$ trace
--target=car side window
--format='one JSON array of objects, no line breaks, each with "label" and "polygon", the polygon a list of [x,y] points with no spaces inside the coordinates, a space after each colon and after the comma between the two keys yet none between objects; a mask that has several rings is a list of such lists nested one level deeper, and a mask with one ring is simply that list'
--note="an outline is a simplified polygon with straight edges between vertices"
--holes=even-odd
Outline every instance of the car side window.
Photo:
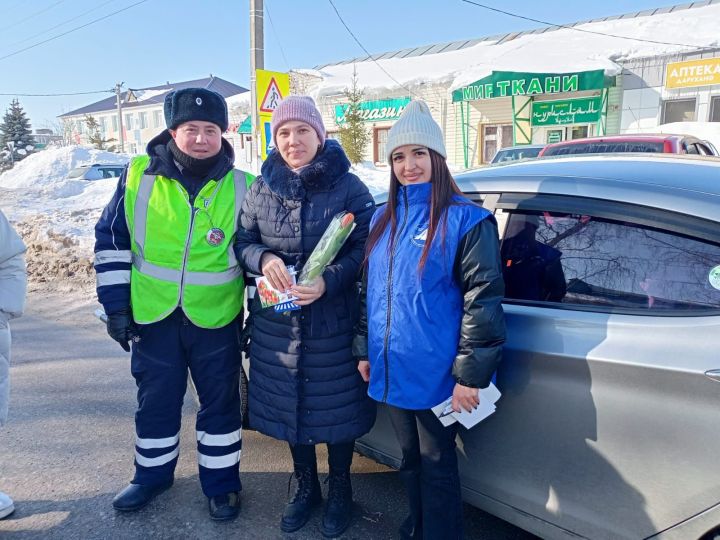
[{"label": "car side window", "polygon": [[609,220],[587,215],[551,212],[510,210],[501,246],[501,253],[507,299],[572,304],[610,310],[625,309],[653,312],[676,310],[708,311],[720,308],[720,245],[666,231],[629,222]]},{"label": "car side window", "polygon": [[713,154],[709,147],[701,143],[697,143],[697,147],[701,155],[710,156],[714,155]]},{"label": "car side window", "polygon": [[99,170],[102,174],[102,178],[114,178],[119,176],[118,169],[113,167],[105,167],[103,168],[99,168]]},{"label": "car side window", "polygon": [[700,153],[696,144],[692,143],[685,144],[686,148],[686,153],[696,155],[700,154]]}]

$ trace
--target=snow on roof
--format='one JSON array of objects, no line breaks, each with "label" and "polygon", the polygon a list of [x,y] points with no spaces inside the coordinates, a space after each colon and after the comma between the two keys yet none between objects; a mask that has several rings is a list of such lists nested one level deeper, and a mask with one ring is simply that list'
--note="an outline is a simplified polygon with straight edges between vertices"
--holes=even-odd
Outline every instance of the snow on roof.
[{"label": "snow on roof", "polygon": [[[710,48],[720,48],[720,37],[717,31],[717,22],[720,18],[720,0],[707,0],[706,5],[688,4],[568,25],[574,28],[552,27],[468,41],[431,45],[407,50],[372,55],[377,60],[357,59],[304,71],[322,76],[323,80],[313,93],[317,96],[338,94],[351,85],[353,71],[357,70],[358,80],[366,91],[396,90],[404,86],[414,86],[424,83],[447,85],[451,90],[469,84],[491,74],[493,70],[542,73],[559,73],[603,69],[608,76],[616,75],[621,71],[623,63],[636,58],[657,56]],[[649,40],[672,42],[673,44],[649,43],[600,34],[609,34]]]}]

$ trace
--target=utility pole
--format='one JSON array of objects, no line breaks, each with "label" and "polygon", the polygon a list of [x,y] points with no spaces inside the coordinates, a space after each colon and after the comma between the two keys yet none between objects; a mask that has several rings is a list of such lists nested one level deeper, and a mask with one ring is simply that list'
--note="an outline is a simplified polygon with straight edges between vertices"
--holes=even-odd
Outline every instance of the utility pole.
[{"label": "utility pole", "polygon": [[124,134],[122,116],[122,107],[121,92],[121,88],[124,83],[117,83],[115,86],[116,101],[119,132],[120,153],[124,153]]},{"label": "utility pole", "polygon": [[263,0],[250,0],[250,71],[251,111],[252,133],[252,149],[251,153],[255,169],[254,172],[259,172],[259,145],[261,141],[260,133],[258,123],[258,119],[256,80],[256,69],[264,69],[264,59]]}]

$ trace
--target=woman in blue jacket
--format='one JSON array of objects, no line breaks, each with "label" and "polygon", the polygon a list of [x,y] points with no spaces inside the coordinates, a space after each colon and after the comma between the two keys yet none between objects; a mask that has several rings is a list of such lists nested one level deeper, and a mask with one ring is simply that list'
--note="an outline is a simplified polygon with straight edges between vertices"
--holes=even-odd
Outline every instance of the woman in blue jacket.
[{"label": "woman in blue jacket", "polygon": [[409,496],[410,514],[401,527],[402,538],[451,539],[462,538],[462,502],[455,447],[457,422],[445,428],[430,409],[452,395],[452,408],[470,410],[479,405],[478,389],[487,387],[500,359],[505,335],[504,318],[501,303],[504,293],[496,220],[489,212],[463,196],[448,170],[442,133],[424,101],[412,101],[388,134],[387,148],[392,170],[388,203],[374,214],[366,248],[367,280],[363,308],[354,343],[354,354],[359,360],[358,370],[369,385],[368,395],[386,405],[403,453],[400,473]]}]

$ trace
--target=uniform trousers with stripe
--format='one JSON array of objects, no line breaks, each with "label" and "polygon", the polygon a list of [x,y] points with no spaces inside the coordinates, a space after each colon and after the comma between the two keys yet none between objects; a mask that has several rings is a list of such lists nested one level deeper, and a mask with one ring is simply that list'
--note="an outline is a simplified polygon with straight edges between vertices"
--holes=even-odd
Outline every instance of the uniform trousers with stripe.
[{"label": "uniform trousers with stripe", "polygon": [[189,369],[198,394],[200,405],[196,421],[197,451],[200,481],[204,495],[211,497],[241,490],[239,467],[242,443],[241,436],[241,410],[239,388],[239,371],[241,367],[239,344],[240,317],[225,327],[214,329],[206,329],[193,325],[179,308],[160,322],[140,326],[140,340],[132,346],[131,370],[137,385],[138,408],[135,416],[136,434],[134,484],[157,485],[172,480],[179,453],[179,439],[181,423],[181,413]]}]

